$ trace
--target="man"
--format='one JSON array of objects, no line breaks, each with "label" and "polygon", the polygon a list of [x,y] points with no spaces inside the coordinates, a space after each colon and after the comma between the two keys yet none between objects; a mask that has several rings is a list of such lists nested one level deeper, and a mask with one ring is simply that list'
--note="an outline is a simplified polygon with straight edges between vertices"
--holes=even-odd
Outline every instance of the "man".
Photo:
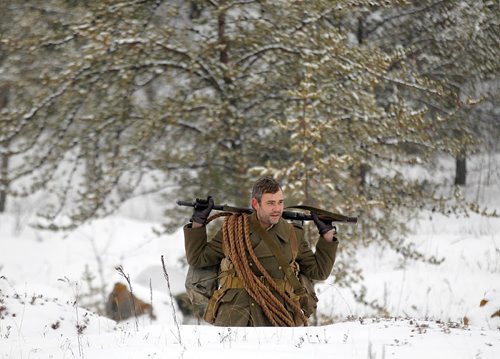
[{"label": "man", "polygon": [[[330,275],[335,259],[338,242],[335,236],[335,228],[332,223],[322,221],[313,213],[313,218],[320,234],[315,253],[311,250],[301,227],[294,226],[281,218],[284,208],[284,198],[282,190],[278,182],[267,176],[256,181],[253,187],[251,202],[254,212],[246,218],[240,218],[243,224],[238,227],[237,221],[218,232],[211,241],[207,241],[206,224],[215,201],[210,197],[205,200],[198,200],[190,223],[184,227],[186,255],[189,264],[194,267],[204,267],[221,264],[221,276],[222,288],[213,295],[213,305],[209,305],[214,324],[221,326],[246,326],[301,325],[305,324],[303,312],[297,313],[297,289],[286,270],[293,266],[295,270],[313,280],[325,280]],[[246,228],[241,235],[233,235],[233,241],[242,240],[235,244],[228,239],[231,235],[230,228]],[[247,247],[238,254],[238,248],[243,248],[248,233]],[[278,257],[282,257],[281,262],[286,261],[287,265],[281,265]],[[280,255],[275,255],[277,249]]]}]

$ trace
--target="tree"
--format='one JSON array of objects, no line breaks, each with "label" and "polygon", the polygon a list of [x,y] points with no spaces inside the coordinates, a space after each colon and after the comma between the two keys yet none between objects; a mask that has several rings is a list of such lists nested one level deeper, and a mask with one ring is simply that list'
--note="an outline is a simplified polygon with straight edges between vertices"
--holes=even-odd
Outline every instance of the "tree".
[{"label": "tree", "polygon": [[126,199],[135,195],[139,184],[153,173],[159,174],[149,191],[161,190],[166,182],[180,185],[186,195],[207,191],[218,194],[222,187],[226,196],[247,202],[245,187],[251,181],[247,169],[250,163],[260,163],[266,156],[260,138],[268,134],[264,128],[269,119],[283,112],[287,103],[283,96],[299,83],[289,76],[309,46],[298,44],[295,37],[303,27],[334,11],[320,4],[293,4],[283,13],[283,3],[229,2],[160,3],[155,1],[81,3],[56,0],[40,4],[13,3],[6,8],[12,26],[4,40],[8,55],[4,68],[6,73],[16,75],[15,88],[18,98],[7,113],[5,131],[0,139],[2,144],[10,143],[16,156],[26,156],[26,161],[12,169],[12,180],[24,180],[31,185],[11,192],[19,196],[42,188],[54,192],[53,209],[44,213],[51,220],[61,213],[69,213],[69,223],[76,225],[92,217],[105,215]]},{"label": "tree", "polygon": [[[201,130],[189,124],[191,117],[197,115],[198,96],[182,83],[192,76],[200,81],[211,81],[202,69],[202,64],[178,44],[172,45],[166,40],[175,39],[175,29],[158,16],[160,2],[123,3],[101,2],[97,4],[53,1],[40,4],[11,4],[7,9],[12,27],[3,41],[8,54],[4,67],[9,75],[16,77],[15,88],[17,100],[7,113],[0,142],[14,146],[11,155],[25,156],[27,160],[11,169],[11,180],[25,179],[29,186],[12,192],[18,196],[42,188],[55,194],[54,209],[44,213],[51,220],[64,211],[70,213],[70,225],[77,225],[92,217],[105,215],[130,196],[136,195],[134,191],[147,173],[149,178],[155,170],[183,170],[190,158],[181,151],[170,148],[169,143],[189,143],[190,134],[203,134]],[[158,82],[164,80],[167,93],[174,78],[178,80],[170,95],[150,104],[140,99],[144,94],[153,93]],[[162,11],[167,14],[173,10],[165,6]],[[153,189],[162,188],[162,184],[156,186],[153,180]]]},{"label": "tree", "polygon": [[496,88],[495,83],[499,69],[499,49],[497,13],[499,9],[497,1],[449,1],[429,0],[427,1],[412,1],[406,6],[360,11],[354,23],[349,25],[352,32],[359,34],[358,39],[378,47],[384,51],[390,52],[395,48],[404,48],[407,52],[407,60],[403,69],[399,62],[392,64],[392,72],[416,73],[423,78],[438,84],[445,90],[442,96],[430,96],[397,86],[386,88],[382,93],[381,100],[386,102],[395,96],[403,96],[409,103],[426,106],[433,118],[444,117],[452,119],[437,135],[441,137],[453,137],[457,140],[451,147],[442,149],[456,158],[456,167],[455,184],[464,186],[466,179],[466,156],[486,144],[491,135],[498,134],[498,124],[494,120]]},{"label": "tree", "polygon": [[[405,257],[438,263],[437,258],[425,258],[404,240],[407,231],[406,220],[424,206],[436,205],[434,188],[421,179],[409,179],[404,173],[406,166],[432,160],[430,154],[449,145],[444,138],[435,142],[434,132],[439,121],[428,122],[425,109],[416,109],[401,99],[387,107],[381,106],[376,92],[381,83],[396,84],[441,97],[441,91],[423,82],[422,78],[398,78],[391,75],[390,65],[396,61],[404,61],[404,52],[397,51],[389,54],[365,44],[351,45],[335,25],[335,19],[318,16],[313,25],[302,28],[300,39],[309,39],[307,56],[303,55],[296,72],[299,85],[288,93],[288,106],[282,117],[276,117],[272,135],[279,140],[272,143],[270,152],[274,154],[264,166],[253,168],[258,174],[271,174],[285,183],[285,191],[294,193],[292,201],[301,203],[305,202],[336,211],[359,215],[360,221],[357,226],[344,229],[345,236],[352,239],[343,245],[335,275],[340,285],[347,285],[360,280],[361,273],[356,268],[353,254],[361,245],[373,242],[390,247]],[[419,146],[423,148],[419,155],[408,153],[405,147],[409,145]],[[280,148],[288,148],[285,157]]]},{"label": "tree", "polygon": [[[13,2],[5,7],[9,24],[1,42],[6,54],[1,73],[13,78],[14,101],[9,102],[0,131],[0,145],[7,147],[15,160],[9,178],[17,184],[10,192],[18,195],[42,189],[53,196],[44,213],[51,228],[72,227],[94,217],[107,215],[128,198],[141,194],[141,184],[148,184],[146,191],[163,191],[169,186],[165,199],[170,204],[173,197],[214,195],[218,201],[247,205],[250,185],[258,174],[270,173],[282,181],[293,202],[307,202],[360,217],[359,226],[345,230],[353,240],[347,243],[335,275],[343,285],[361,277],[351,262],[352,252],[361,244],[374,241],[390,247],[411,258],[422,258],[404,240],[406,218],[419,208],[441,205],[431,184],[405,176],[404,166],[430,162],[435,151],[456,148],[456,140],[437,135],[457,126],[457,116],[436,116],[416,99],[450,98],[449,113],[456,96],[440,83],[411,72],[413,49],[385,47],[375,41],[364,41],[363,29],[353,43],[346,24],[358,9],[382,5],[373,1],[322,1],[306,2],[220,1],[162,2],[158,1],[86,2],[56,0],[40,3]],[[177,229],[184,214],[167,205],[166,225]],[[383,2],[386,7],[399,9],[400,1]],[[54,222],[62,213],[69,215],[66,223]],[[380,95],[387,89],[393,90],[386,100]]]},{"label": "tree", "polygon": [[[9,163],[9,155],[3,151],[0,154],[0,213],[4,212],[6,208],[7,197],[7,193],[9,184],[8,167]],[[5,86],[0,87],[0,111],[6,107],[9,99],[9,95],[8,86],[4,85]]]}]

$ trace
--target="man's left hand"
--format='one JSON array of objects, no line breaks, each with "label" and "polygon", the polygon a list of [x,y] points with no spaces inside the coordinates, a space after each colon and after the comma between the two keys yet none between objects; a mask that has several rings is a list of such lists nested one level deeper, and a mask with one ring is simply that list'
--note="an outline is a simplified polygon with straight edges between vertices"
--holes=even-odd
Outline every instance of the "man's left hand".
[{"label": "man's left hand", "polygon": [[318,229],[319,233],[325,240],[329,241],[333,241],[337,232],[336,227],[334,226],[332,221],[324,220],[320,219],[315,212],[311,212],[312,218]]}]

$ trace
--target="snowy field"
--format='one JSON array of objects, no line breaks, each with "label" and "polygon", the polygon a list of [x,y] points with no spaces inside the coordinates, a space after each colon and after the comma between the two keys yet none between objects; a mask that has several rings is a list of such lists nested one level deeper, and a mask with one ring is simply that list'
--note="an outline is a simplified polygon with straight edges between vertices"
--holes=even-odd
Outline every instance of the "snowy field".
[{"label": "snowy field", "polygon": [[[221,328],[195,324],[183,324],[182,314],[172,303],[161,268],[160,255],[164,256],[173,295],[183,292],[185,269],[182,265],[184,250],[181,229],[172,235],[155,235],[153,228],[160,228],[159,223],[130,218],[125,211],[118,215],[87,224],[70,233],[55,233],[35,230],[28,226],[31,219],[27,210],[0,215],[0,358],[218,358],[222,353],[241,358],[270,357],[277,358],[500,358],[500,315],[491,317],[500,307],[500,219],[471,215],[468,219],[424,214],[410,224],[414,231],[410,239],[417,249],[427,255],[446,259],[439,266],[413,260],[403,263],[395,253],[375,247],[360,250],[357,255],[364,271],[367,301],[376,300],[388,310],[388,318],[377,318],[374,310],[356,303],[349,289],[339,288],[331,279],[319,285],[319,313],[335,318],[334,324],[304,328]],[[116,282],[127,283],[115,268],[119,264],[130,277],[135,295],[153,305],[156,320],[145,317],[118,323],[85,310],[93,300],[104,300]],[[467,189],[468,194],[472,194],[492,208],[500,209],[499,187],[491,183],[500,183],[500,177],[486,185],[480,186],[476,175]],[[92,288],[99,288],[105,285],[104,293],[94,293]],[[464,315],[470,321],[464,325]]]}]

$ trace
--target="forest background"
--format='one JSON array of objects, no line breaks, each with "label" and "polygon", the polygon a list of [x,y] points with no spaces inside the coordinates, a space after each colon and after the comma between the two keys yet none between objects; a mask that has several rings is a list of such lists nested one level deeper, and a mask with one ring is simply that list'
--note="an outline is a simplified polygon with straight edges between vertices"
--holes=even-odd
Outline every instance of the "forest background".
[{"label": "forest background", "polygon": [[[497,216],[474,198],[466,197],[460,187],[467,183],[467,159],[478,153],[497,153],[500,134],[499,107],[499,1],[388,1],[146,1],[87,1],[83,0],[21,1],[0,2],[0,211],[25,211],[16,199],[38,195],[36,227],[54,230],[71,230],[95,218],[109,216],[132,198],[147,196],[156,200],[166,232],[172,232],[185,222],[186,214],[175,206],[175,200],[213,195],[217,202],[248,207],[251,183],[260,175],[272,175],[283,184],[288,204],[306,203],[359,218],[358,225],[341,228],[345,242],[332,275],[339,286],[350,286],[363,278],[353,255],[361,247],[374,242],[405,257],[439,264],[439,258],[424,256],[407,240],[408,220],[423,210],[444,214]],[[455,158],[455,178],[412,177],[412,168],[424,168],[432,173],[440,158]]]}]

